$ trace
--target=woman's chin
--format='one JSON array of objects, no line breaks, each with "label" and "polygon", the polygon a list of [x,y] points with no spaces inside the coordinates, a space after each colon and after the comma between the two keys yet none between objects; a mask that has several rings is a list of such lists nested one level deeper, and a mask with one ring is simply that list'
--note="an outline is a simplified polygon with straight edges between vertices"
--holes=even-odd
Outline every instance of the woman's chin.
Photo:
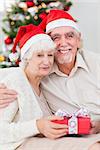
[{"label": "woman's chin", "polygon": [[50,72],[50,69],[49,71],[45,70],[41,72],[42,77],[43,76],[47,76]]}]

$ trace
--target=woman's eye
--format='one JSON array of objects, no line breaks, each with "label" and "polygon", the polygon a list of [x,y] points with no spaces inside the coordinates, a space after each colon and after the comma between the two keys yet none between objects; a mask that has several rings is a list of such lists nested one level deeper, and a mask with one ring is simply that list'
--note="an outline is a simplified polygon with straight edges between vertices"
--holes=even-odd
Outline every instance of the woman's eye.
[{"label": "woman's eye", "polygon": [[48,54],[48,56],[53,56],[53,54]]},{"label": "woman's eye", "polygon": [[39,57],[40,57],[44,56],[41,54],[36,55]]}]

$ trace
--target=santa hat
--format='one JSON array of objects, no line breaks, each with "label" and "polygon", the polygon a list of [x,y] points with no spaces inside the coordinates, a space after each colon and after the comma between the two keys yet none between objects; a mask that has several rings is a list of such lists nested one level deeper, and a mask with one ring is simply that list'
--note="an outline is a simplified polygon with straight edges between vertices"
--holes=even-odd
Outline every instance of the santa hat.
[{"label": "santa hat", "polygon": [[48,39],[46,40],[51,40],[51,38],[47,35],[46,35],[42,29],[38,27],[33,25],[34,24],[32,24],[25,26],[21,26],[19,29],[17,34],[16,37],[13,48],[12,49],[12,54],[11,52],[10,57],[15,57],[16,53],[16,47],[19,42],[19,46],[21,50],[21,60],[25,54],[33,44],[37,43],[39,40],[43,40]]},{"label": "santa hat", "polygon": [[52,30],[53,29],[57,27],[65,26],[69,26],[75,28],[79,33],[80,31],[78,25],[76,23],[75,19],[68,13],[62,10],[51,10],[49,14],[47,16],[41,23],[40,25],[42,29],[46,29],[46,33],[50,33]]}]

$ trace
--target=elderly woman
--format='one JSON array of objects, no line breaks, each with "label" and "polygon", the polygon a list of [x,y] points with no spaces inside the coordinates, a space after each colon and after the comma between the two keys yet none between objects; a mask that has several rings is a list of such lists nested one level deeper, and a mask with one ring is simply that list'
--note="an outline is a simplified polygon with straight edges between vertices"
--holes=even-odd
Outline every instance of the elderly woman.
[{"label": "elderly woman", "polygon": [[[45,34],[42,30],[37,27],[34,27],[33,25],[30,25],[26,26],[20,27],[19,31],[16,37],[15,44],[13,50],[14,55],[15,53],[15,49],[17,44],[20,43],[21,53],[21,58],[20,67],[16,68],[9,68],[1,69],[0,72],[0,82],[4,83],[9,87],[17,91],[18,95],[18,97],[17,101],[12,102],[8,107],[1,109],[0,110],[0,149],[5,150],[11,150],[15,149],[24,142],[25,139],[29,137],[33,136],[39,133],[42,133],[42,127],[46,124],[48,124],[46,119],[41,117],[45,116],[50,115],[50,113],[49,108],[43,95],[40,86],[41,79],[48,75],[52,67],[54,59],[54,54],[55,46],[53,42],[49,36]],[[65,129],[63,129],[55,135],[59,137],[65,134]],[[58,125],[58,128],[65,128],[65,125]],[[52,116],[51,115],[52,120],[57,118],[58,117]],[[49,120],[49,122],[53,125],[55,124]],[[48,132],[46,136],[48,137],[49,130]],[[62,119],[59,116],[58,119]]]}]

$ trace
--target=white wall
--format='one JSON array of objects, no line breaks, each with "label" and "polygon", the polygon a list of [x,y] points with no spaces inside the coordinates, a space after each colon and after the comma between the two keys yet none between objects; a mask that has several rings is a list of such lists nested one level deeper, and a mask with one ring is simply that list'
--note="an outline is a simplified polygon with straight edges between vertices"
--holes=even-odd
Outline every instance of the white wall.
[{"label": "white wall", "polygon": [[99,17],[100,11],[100,0],[72,0],[73,4],[73,5],[70,10],[71,11],[69,11],[76,20],[78,20],[78,23],[80,28],[82,32],[84,43],[84,47],[89,50],[97,52],[100,52],[100,45],[99,47],[100,39],[100,15]]}]

